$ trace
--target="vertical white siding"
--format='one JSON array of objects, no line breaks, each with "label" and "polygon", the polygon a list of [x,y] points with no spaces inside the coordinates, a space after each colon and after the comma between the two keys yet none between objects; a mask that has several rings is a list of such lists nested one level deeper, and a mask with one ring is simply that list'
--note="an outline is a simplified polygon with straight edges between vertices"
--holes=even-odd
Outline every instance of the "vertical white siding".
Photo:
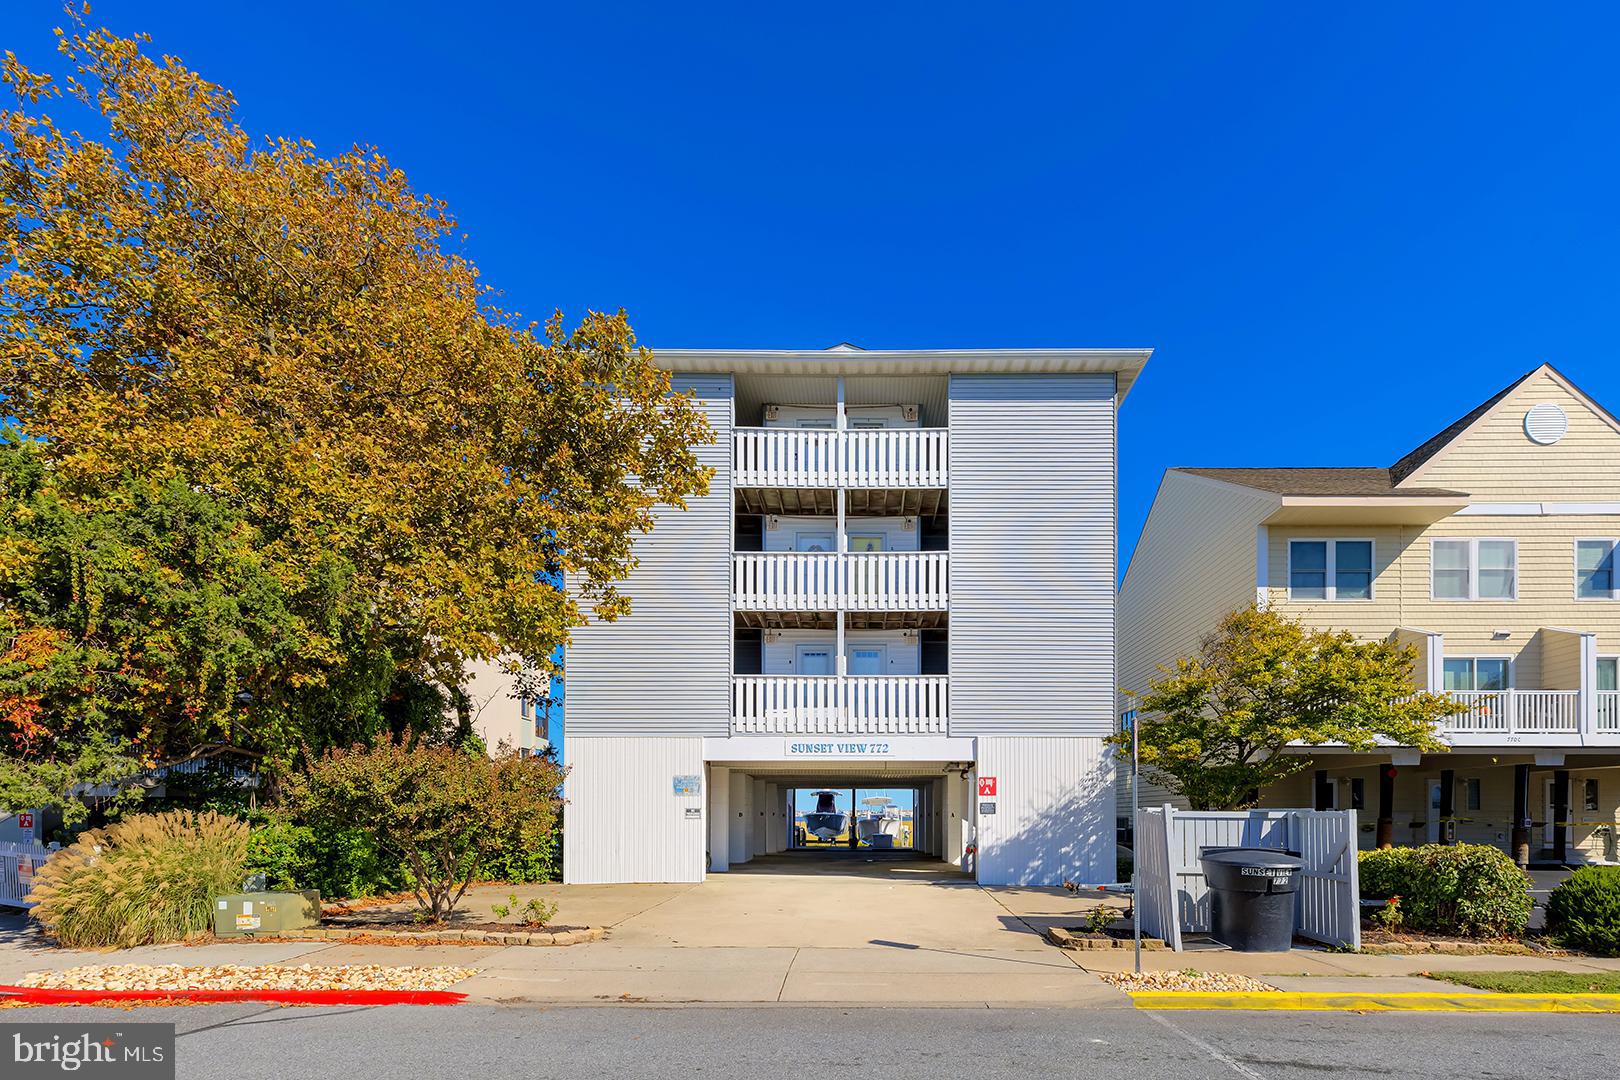
[{"label": "vertical white siding", "polygon": [[975,799],[973,810],[977,818],[978,882],[988,885],[1058,886],[1066,879],[1089,883],[1115,880],[1114,756],[1098,738],[1012,737],[978,739],[977,776],[997,778],[996,813],[980,815],[978,803],[988,799]]},{"label": "vertical white siding", "polygon": [[717,441],[698,450],[701,461],[716,470],[707,495],[689,500],[686,511],[660,509],[653,531],[636,542],[639,565],[621,586],[634,605],[631,614],[613,623],[597,623],[577,629],[566,652],[565,726],[569,740],[581,735],[653,734],[724,735],[729,731],[733,628],[730,607],[730,558],[732,543],[731,431],[733,424],[732,382],[730,375],[675,375],[676,391],[693,390],[705,412]]},{"label": "vertical white siding", "polygon": [[688,819],[686,808],[705,806],[704,795],[679,797],[673,793],[674,776],[705,774],[701,737],[583,737],[570,733],[563,746],[569,771],[565,786],[564,877],[568,884],[620,883],[701,882],[704,876],[707,837],[706,814]]},{"label": "vertical white siding", "polygon": [[950,716],[953,735],[1056,735],[1105,734],[1111,730],[1115,699],[1116,470],[1114,376],[1102,375],[952,375],[950,383]]}]

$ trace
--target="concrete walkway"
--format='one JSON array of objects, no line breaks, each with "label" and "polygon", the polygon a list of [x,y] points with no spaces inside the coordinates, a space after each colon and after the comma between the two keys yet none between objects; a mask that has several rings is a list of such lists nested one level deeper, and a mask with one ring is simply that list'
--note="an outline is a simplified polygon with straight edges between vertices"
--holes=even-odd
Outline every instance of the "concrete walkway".
[{"label": "concrete walkway", "polygon": [[[1131,950],[1069,952],[1053,948],[1041,935],[1048,926],[1077,926],[1097,900],[1072,896],[1060,889],[982,888],[946,864],[902,853],[818,852],[763,857],[698,885],[654,885],[481,887],[465,901],[470,920],[488,919],[493,904],[537,895],[559,904],[558,923],[606,926],[610,933],[599,943],[559,948],[474,946],[390,946],[305,942],[236,942],[99,952],[57,950],[42,942],[20,917],[0,918],[0,982],[14,982],[29,971],[111,963],[459,964],[479,972],[460,987],[476,1001],[507,1003],[697,1002],[862,1005],[1044,1006],[1130,1008],[1129,999],[1101,982],[1096,973],[1131,970]],[[1216,947],[1183,952],[1144,952],[1145,969],[1194,969],[1277,977],[1292,989],[1377,983],[1383,989],[1410,989],[1407,979],[1425,970],[1620,970],[1620,960],[1503,956],[1368,956],[1305,949],[1283,954],[1238,954]]]}]

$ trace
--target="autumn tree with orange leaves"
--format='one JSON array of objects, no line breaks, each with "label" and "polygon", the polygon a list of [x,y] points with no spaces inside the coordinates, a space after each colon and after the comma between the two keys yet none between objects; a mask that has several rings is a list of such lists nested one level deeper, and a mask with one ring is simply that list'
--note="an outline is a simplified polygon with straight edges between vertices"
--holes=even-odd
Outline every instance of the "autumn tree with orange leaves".
[{"label": "autumn tree with orange leaves", "polygon": [[457,691],[466,659],[501,657],[529,677],[545,671],[573,625],[625,613],[631,600],[617,590],[656,503],[681,505],[709,482],[692,448],[712,438],[702,415],[637,344],[623,313],[529,323],[503,310],[462,253],[452,216],[373,149],[326,156],[305,140],[253,138],[235,122],[233,96],[172,57],[150,55],[145,40],[77,26],[59,36],[68,76],[35,72],[7,52],[3,74],[18,104],[0,115],[0,350],[0,413],[9,429],[6,510],[23,512],[0,529],[0,805],[8,802],[3,775],[49,781],[93,775],[107,757],[152,761],[218,740],[288,762],[298,749],[376,733],[402,682]]}]

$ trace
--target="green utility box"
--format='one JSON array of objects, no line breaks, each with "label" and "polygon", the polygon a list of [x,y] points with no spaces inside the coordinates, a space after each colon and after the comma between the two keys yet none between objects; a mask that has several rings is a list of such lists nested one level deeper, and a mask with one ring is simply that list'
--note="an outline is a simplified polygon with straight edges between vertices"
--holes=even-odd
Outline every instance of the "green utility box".
[{"label": "green utility box", "polygon": [[214,933],[219,937],[270,935],[319,925],[321,907],[319,891],[311,890],[300,892],[248,892],[216,898],[214,916]]}]

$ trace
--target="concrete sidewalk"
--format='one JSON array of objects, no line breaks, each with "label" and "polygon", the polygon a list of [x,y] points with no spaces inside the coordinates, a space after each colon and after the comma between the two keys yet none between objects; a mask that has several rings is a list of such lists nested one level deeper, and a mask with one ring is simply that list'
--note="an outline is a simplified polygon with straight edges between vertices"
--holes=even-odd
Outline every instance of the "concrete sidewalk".
[{"label": "concrete sidewalk", "polygon": [[[1069,952],[1050,946],[1042,935],[1049,926],[1077,926],[1098,900],[1073,896],[1060,889],[982,888],[946,864],[904,856],[837,858],[765,857],[699,885],[489,886],[470,891],[466,904],[470,920],[490,918],[488,908],[514,892],[559,903],[559,923],[608,927],[604,941],[567,947],[393,946],[316,942],[232,942],[100,952],[58,950],[39,939],[20,916],[0,917],[0,982],[12,983],[29,971],[108,963],[456,964],[475,968],[478,974],[460,986],[474,1001],[508,1003],[680,1002],[771,1004],[1132,1007],[1128,998],[1100,981],[1097,974],[1131,970],[1131,950]],[[1427,970],[1620,970],[1620,960],[1531,956],[1374,956],[1305,949],[1283,954],[1237,954],[1218,947],[1142,954],[1144,969],[1241,972],[1289,989],[1342,990],[1357,986],[1410,991],[1413,976]]]}]

